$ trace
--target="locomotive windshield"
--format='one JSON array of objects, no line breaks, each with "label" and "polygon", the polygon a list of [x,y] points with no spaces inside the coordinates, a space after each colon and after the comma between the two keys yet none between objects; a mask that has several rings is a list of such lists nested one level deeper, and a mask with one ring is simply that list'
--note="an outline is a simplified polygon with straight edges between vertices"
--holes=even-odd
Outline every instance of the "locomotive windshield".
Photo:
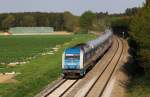
[{"label": "locomotive windshield", "polygon": [[80,60],[80,55],[66,55],[65,58],[67,60]]}]

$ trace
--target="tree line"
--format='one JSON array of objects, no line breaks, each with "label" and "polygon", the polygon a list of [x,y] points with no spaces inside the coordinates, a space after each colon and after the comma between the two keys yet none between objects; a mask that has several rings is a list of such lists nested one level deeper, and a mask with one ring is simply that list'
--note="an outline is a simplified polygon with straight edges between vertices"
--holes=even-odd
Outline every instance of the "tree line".
[{"label": "tree line", "polygon": [[99,12],[101,13],[94,13],[91,11],[87,11],[80,16],[76,16],[69,12],[57,13],[49,13],[33,12],[15,13],[6,13],[0,14],[0,30],[3,31],[9,31],[7,30],[11,27],[55,27],[53,28],[57,31],[60,31],[65,30],[71,32],[77,32],[81,31],[86,32],[90,30],[95,30],[99,31],[104,29],[106,27],[107,23],[106,24],[108,14],[107,12],[105,13]]}]

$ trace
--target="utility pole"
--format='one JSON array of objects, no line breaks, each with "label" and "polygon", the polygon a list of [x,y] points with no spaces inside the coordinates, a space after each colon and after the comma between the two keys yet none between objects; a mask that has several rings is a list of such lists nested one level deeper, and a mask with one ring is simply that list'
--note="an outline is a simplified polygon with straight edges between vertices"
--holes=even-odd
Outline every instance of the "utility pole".
[{"label": "utility pole", "polygon": [[122,32],[123,38],[125,38],[125,32]]}]

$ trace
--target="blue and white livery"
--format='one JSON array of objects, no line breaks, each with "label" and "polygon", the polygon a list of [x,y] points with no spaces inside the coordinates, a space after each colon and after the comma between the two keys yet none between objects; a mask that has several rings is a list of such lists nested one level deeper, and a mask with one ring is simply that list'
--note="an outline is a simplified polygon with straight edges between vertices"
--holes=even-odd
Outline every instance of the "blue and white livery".
[{"label": "blue and white livery", "polygon": [[111,30],[106,30],[103,34],[94,40],[90,41],[86,43],[79,44],[73,47],[69,48],[66,49],[63,54],[62,59],[62,66],[63,76],[67,78],[72,78],[81,77],[85,75],[88,70],[92,68],[95,64],[96,60],[101,56],[108,50],[112,43],[112,37],[113,35]]}]

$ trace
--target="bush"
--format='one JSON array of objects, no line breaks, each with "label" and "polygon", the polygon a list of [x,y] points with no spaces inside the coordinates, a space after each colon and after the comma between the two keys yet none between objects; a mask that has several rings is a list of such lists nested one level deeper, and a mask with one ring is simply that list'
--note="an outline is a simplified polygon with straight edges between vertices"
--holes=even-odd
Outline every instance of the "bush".
[{"label": "bush", "polygon": [[140,61],[141,62],[140,64],[144,69],[146,74],[150,74],[150,44],[149,46],[150,42],[150,5],[141,9],[140,10],[137,15],[133,17],[133,19],[131,23],[131,33],[130,33],[133,37],[134,40],[135,38],[135,42],[136,40],[139,47],[137,50],[137,57]]}]

